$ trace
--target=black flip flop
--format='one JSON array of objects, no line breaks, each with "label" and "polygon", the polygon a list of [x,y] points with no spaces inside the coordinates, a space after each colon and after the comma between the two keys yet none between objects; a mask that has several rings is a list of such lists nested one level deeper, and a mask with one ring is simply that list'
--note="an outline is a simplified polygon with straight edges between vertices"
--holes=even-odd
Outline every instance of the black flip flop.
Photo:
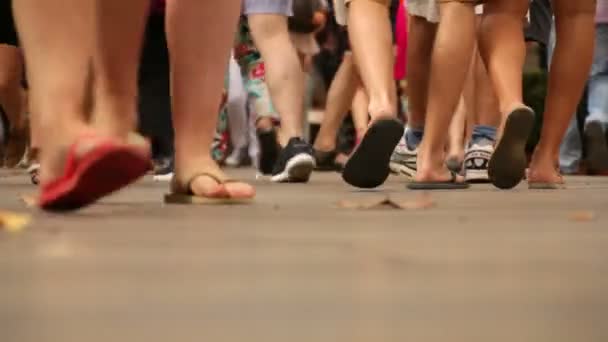
[{"label": "black flip flop", "polygon": [[414,181],[407,184],[407,188],[411,190],[453,190],[468,189],[470,186],[470,184],[463,182],[456,182],[457,177],[457,173],[450,171],[451,178],[449,181],[437,182],[432,181],[430,182],[416,182]]},{"label": "black flip flop", "polygon": [[383,184],[390,174],[389,167],[390,158],[395,147],[403,135],[404,127],[402,123],[395,119],[379,119],[372,123],[358,146],[350,157],[343,170],[342,177],[346,183],[359,188],[374,188]]},{"label": "black flip flop", "polygon": [[515,109],[510,113],[506,120],[503,133],[488,164],[488,175],[493,185],[501,189],[511,189],[518,185],[525,177],[525,172],[528,162],[525,150],[528,138],[533,128],[535,115],[532,109],[526,106],[522,106]]}]

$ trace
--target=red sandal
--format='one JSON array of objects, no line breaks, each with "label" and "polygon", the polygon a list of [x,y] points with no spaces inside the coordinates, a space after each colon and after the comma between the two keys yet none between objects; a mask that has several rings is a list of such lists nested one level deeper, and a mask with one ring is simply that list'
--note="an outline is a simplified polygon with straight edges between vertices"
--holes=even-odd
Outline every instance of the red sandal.
[{"label": "red sandal", "polygon": [[111,139],[101,139],[92,149],[81,156],[77,156],[77,149],[84,139],[99,138],[89,135],[78,138],[69,149],[67,154],[63,176],[55,180],[41,186],[41,193],[38,204],[42,209],[52,211],[67,211],[76,210],[89,205],[106,196],[134,182],[144,175],[151,168],[149,149],[134,145],[121,143]]}]

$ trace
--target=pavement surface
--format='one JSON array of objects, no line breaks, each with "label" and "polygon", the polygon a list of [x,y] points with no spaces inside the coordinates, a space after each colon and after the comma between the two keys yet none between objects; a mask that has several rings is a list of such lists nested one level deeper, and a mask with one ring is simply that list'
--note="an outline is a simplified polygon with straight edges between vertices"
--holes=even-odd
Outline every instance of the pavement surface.
[{"label": "pavement surface", "polygon": [[[343,184],[337,174],[315,174],[309,185],[278,185],[254,179],[252,170],[238,170],[232,174],[257,183],[257,202],[248,206],[168,206],[161,203],[167,185],[146,180],[86,210],[69,215],[51,215],[26,207],[19,197],[35,193],[26,175],[0,171],[0,209],[32,215],[31,225],[13,234],[0,229],[0,342],[229,341],[332,341],[416,341],[529,341],[608,342],[608,178],[568,178],[569,189],[560,191],[529,191],[524,185],[511,191],[498,191],[487,185],[477,185],[467,191],[433,192],[428,197],[405,190],[403,181],[394,177],[379,191],[357,191]],[[406,205],[406,211],[386,206],[363,209],[343,208],[368,202],[387,195]]]}]

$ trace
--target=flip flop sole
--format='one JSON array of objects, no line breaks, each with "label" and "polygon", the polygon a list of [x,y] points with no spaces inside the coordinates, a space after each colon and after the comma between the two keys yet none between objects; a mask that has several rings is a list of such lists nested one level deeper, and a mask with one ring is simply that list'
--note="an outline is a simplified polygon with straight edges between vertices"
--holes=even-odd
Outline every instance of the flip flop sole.
[{"label": "flip flop sole", "polygon": [[164,199],[165,203],[170,204],[193,205],[241,205],[250,204],[253,202],[253,198],[240,199],[232,198],[215,198],[199,196],[188,195],[180,194],[165,194]]},{"label": "flip flop sole", "polygon": [[392,153],[402,136],[404,131],[403,124],[395,119],[381,119],[372,124],[363,138],[361,142],[347,162],[342,173],[342,177],[345,182],[353,186],[361,188],[374,188],[380,186],[388,177],[390,173],[389,164]]},{"label": "flip flop sole", "polygon": [[527,166],[527,159],[525,149],[528,138],[532,130],[534,123],[534,113],[530,108],[522,107],[513,111],[507,118],[503,134],[488,164],[488,175],[493,185],[501,189],[511,189],[518,185],[525,176],[525,170]]},{"label": "flip flop sole", "polygon": [[412,182],[407,184],[407,188],[411,190],[457,190],[466,189],[470,188],[470,184],[465,183],[445,182]]},{"label": "flip flop sole", "polygon": [[534,190],[558,190],[565,189],[565,185],[563,184],[553,183],[535,182],[537,183],[529,183],[529,189]]},{"label": "flip flop sole", "polygon": [[80,159],[72,176],[44,190],[39,203],[42,209],[50,211],[69,211],[76,210],[89,205],[106,196],[136,181],[147,173],[150,168],[150,160],[136,149],[125,146],[118,147],[114,146],[102,146]]}]

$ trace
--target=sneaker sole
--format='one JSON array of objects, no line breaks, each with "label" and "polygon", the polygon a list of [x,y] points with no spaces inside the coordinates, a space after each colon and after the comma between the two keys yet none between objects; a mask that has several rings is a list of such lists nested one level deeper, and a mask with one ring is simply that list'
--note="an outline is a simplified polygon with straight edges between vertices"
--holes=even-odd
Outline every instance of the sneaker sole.
[{"label": "sneaker sole", "polygon": [[395,119],[381,119],[373,123],[370,127],[360,143],[346,164],[342,174],[343,180],[350,185],[361,188],[374,188],[383,184],[388,177],[390,172],[389,167],[390,159],[395,147],[403,135],[404,129],[403,124]]},{"label": "sneaker sole", "polygon": [[490,181],[487,170],[465,170],[465,181],[469,183],[489,183]]},{"label": "sneaker sole", "polygon": [[603,130],[600,124],[596,122],[592,122],[587,125],[585,132],[585,139],[587,143],[587,150],[588,154],[586,159],[588,168],[591,173],[599,173],[608,170],[608,146],[606,143]]},{"label": "sneaker sole", "polygon": [[392,173],[405,176],[409,178],[413,178],[416,174],[416,170],[414,170],[401,164],[394,162],[390,162],[389,164],[389,168]]},{"label": "sneaker sole", "polygon": [[527,166],[527,158],[525,150],[528,138],[533,128],[534,122],[534,113],[530,108],[522,107],[513,111],[507,118],[503,134],[490,160],[488,167],[488,175],[493,185],[501,189],[511,189],[518,185],[525,176],[525,170]]},{"label": "sneaker sole", "polygon": [[315,166],[314,158],[310,155],[305,153],[301,153],[293,157],[288,161],[284,171],[282,173],[272,176],[271,179],[272,182],[283,183],[304,183],[308,182],[313,171]]}]

